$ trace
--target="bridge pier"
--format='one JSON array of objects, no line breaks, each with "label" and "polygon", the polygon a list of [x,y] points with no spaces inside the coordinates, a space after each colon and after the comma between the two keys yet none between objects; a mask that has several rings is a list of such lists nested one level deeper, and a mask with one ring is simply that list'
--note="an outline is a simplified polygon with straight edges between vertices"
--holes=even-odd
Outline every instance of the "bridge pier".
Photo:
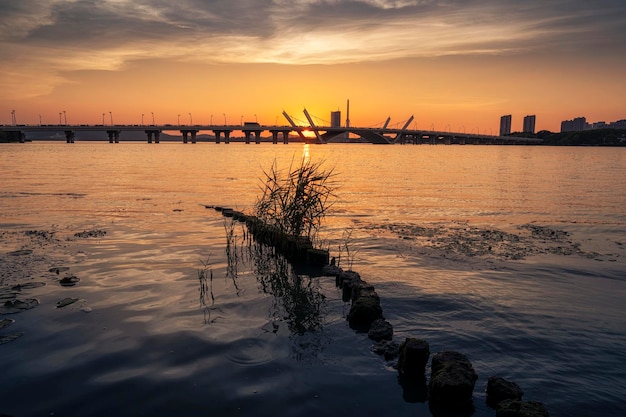
[{"label": "bridge pier", "polygon": [[215,135],[215,144],[219,144],[221,140],[221,135],[223,132],[224,136],[224,142],[225,144],[229,144],[230,140],[229,141],[231,130],[225,130],[227,129],[223,130],[215,130],[213,131]]},{"label": "bridge pier", "polygon": [[251,137],[252,133],[254,133],[255,139],[254,139],[256,144],[260,144],[261,132],[260,130],[243,130],[245,137],[245,143],[249,145],[251,141]]},{"label": "bridge pier", "polygon": [[75,132],[70,130],[67,130],[63,133],[65,133],[66,139],[66,143],[75,143]]},{"label": "bridge pier", "polygon": [[181,130],[181,132],[183,136],[183,142],[184,144],[188,143],[189,139],[188,140],[189,133],[191,136],[191,143],[194,144],[196,143],[196,136],[198,131],[196,130]]},{"label": "bridge pier", "polygon": [[289,132],[292,130],[282,129],[269,129],[272,134],[272,143],[277,145],[278,141],[278,136],[281,132],[283,135],[282,143],[284,144],[288,144],[289,138]]},{"label": "bridge pier", "polygon": [[160,135],[161,131],[159,130],[145,130],[145,132],[147,135],[147,137],[148,143],[152,143],[153,139],[153,135],[155,144],[160,142]]},{"label": "bridge pier", "polygon": [[119,143],[119,139],[121,131],[117,130],[107,130],[106,132],[108,136],[109,142],[110,143]]}]

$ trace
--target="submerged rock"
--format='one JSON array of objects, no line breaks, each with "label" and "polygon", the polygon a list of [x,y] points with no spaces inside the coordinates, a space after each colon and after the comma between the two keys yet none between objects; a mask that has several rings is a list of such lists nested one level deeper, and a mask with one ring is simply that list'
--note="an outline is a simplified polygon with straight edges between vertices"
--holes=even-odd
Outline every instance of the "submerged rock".
[{"label": "submerged rock", "polygon": [[0,321],[0,330],[1,330],[11,325],[16,321],[12,319],[3,319],[1,320]]},{"label": "submerged rock", "polygon": [[79,278],[73,275],[71,275],[63,278],[59,281],[60,285],[65,286],[73,286],[81,280]]},{"label": "submerged rock", "polygon": [[67,267],[53,267],[48,270],[49,272],[53,272],[57,274],[58,276],[60,273],[61,272],[65,272],[69,270],[71,268]]},{"label": "submerged rock", "polygon": [[8,255],[13,256],[21,256],[28,255],[33,253],[33,251],[29,249],[21,249],[23,250],[19,250],[13,251],[8,253]]},{"label": "submerged rock", "polygon": [[337,277],[343,271],[340,267],[333,264],[329,264],[322,267],[322,274],[326,276],[332,276]]},{"label": "submerged rock", "polygon": [[376,320],[382,317],[382,308],[378,299],[366,296],[364,297],[360,297],[353,301],[347,318],[351,327],[364,331],[368,331],[372,323]]},{"label": "submerged rock", "polygon": [[39,305],[39,301],[36,299],[17,299],[13,300],[9,300],[4,303],[0,309],[0,314],[11,314],[18,313],[22,311],[31,309]]},{"label": "submerged rock", "polygon": [[78,298],[68,298],[70,297],[62,299],[58,302],[57,303],[57,308],[62,308],[66,306],[70,305],[78,301],[80,299]]},{"label": "submerged rock", "polygon": [[399,354],[399,349],[400,347],[398,343],[391,341],[387,340],[383,340],[376,343],[372,346],[372,351],[377,354],[383,356],[386,361],[391,361],[397,358]]},{"label": "submerged rock", "polygon": [[22,283],[14,285],[11,289],[15,291],[19,291],[27,289],[32,289],[41,287],[46,285],[46,283],[44,282],[25,282],[27,283]]},{"label": "submerged rock", "polygon": [[19,333],[12,334],[6,335],[0,335],[0,345],[11,342],[17,339],[23,335],[23,333],[21,332]]},{"label": "submerged rock", "polygon": [[496,376],[492,376],[488,378],[486,394],[487,392],[487,405],[495,408],[501,402],[505,400],[521,400],[523,395],[522,389],[515,383]]},{"label": "submerged rock", "polygon": [[386,319],[381,318],[374,321],[371,325],[368,333],[368,337],[373,340],[377,342],[383,340],[392,340],[393,336],[393,326]]},{"label": "submerged rock", "polygon": [[424,378],[425,369],[430,355],[429,344],[426,340],[414,338],[406,338],[404,342],[400,346],[399,355],[398,370],[401,375],[408,377],[415,377]]},{"label": "submerged rock", "polygon": [[549,417],[549,413],[545,406],[542,403],[534,401],[506,400],[500,403],[496,411],[496,417]]},{"label": "submerged rock", "polygon": [[471,407],[472,401],[472,396],[475,383],[478,377],[471,363],[467,357],[461,353],[452,351],[439,352],[433,356],[431,364],[431,377],[429,385],[429,393],[431,401],[445,405],[446,408],[460,408]]}]

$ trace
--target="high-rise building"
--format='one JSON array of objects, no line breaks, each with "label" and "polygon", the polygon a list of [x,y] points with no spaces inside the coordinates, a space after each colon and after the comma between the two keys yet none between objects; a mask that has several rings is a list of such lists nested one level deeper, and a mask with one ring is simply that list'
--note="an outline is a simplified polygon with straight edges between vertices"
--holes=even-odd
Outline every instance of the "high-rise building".
[{"label": "high-rise building", "polygon": [[584,117],[578,117],[573,119],[573,130],[576,131],[582,131],[586,130],[587,125],[586,118]]},{"label": "high-rise building", "polygon": [[511,131],[511,124],[512,116],[510,115],[505,115],[501,117],[500,122],[500,136],[503,136],[510,135]]},{"label": "high-rise building", "polygon": [[331,119],[331,127],[341,127],[341,111],[332,111],[330,115]]},{"label": "high-rise building", "polygon": [[534,115],[528,115],[524,117],[523,124],[523,132],[526,133],[534,134],[535,132],[536,116]]},{"label": "high-rise building", "polygon": [[578,117],[571,120],[566,120],[561,122],[561,132],[582,131],[586,130],[590,127],[587,122],[585,117]]}]

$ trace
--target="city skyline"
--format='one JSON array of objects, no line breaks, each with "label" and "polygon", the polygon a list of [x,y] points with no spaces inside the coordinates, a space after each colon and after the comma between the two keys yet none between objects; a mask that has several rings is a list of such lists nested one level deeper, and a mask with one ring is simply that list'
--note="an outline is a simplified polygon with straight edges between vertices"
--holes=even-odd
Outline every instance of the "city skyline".
[{"label": "city skyline", "polygon": [[394,126],[414,115],[413,127],[445,131],[498,131],[501,114],[513,114],[511,132],[523,131],[523,116],[536,115],[536,129],[558,132],[562,121],[583,114],[591,121],[623,119],[626,106],[626,84],[621,73],[626,66],[626,4],[618,0],[604,0],[591,4],[583,1],[525,2],[523,7],[513,1],[410,1],[363,0],[341,1],[286,0],[182,1],[175,3],[141,1],[26,0],[0,3],[0,123],[54,124],[62,113],[69,123],[101,123],[103,118],[115,117],[117,123],[135,124],[155,114],[158,123],[176,123],[180,116],[205,124],[223,118],[235,125],[243,118],[269,124],[286,124],[281,111],[300,117],[303,109],[328,122],[331,110],[345,111],[346,98],[351,100],[351,124],[362,126],[382,125],[388,116]]}]

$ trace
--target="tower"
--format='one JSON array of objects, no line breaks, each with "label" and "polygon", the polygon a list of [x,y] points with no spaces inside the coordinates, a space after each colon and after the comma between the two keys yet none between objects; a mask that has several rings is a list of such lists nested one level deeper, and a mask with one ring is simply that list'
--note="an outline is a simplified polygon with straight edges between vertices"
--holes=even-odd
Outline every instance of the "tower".
[{"label": "tower", "polygon": [[526,133],[534,134],[535,132],[536,115],[528,115],[524,117],[523,124],[523,132]]},{"label": "tower", "polygon": [[331,111],[330,117],[331,123],[330,127],[340,127],[341,125],[341,113],[338,109],[338,111]]},{"label": "tower", "polygon": [[501,117],[500,122],[500,136],[503,136],[510,135],[511,131],[511,124],[512,116],[510,115],[505,115]]}]

